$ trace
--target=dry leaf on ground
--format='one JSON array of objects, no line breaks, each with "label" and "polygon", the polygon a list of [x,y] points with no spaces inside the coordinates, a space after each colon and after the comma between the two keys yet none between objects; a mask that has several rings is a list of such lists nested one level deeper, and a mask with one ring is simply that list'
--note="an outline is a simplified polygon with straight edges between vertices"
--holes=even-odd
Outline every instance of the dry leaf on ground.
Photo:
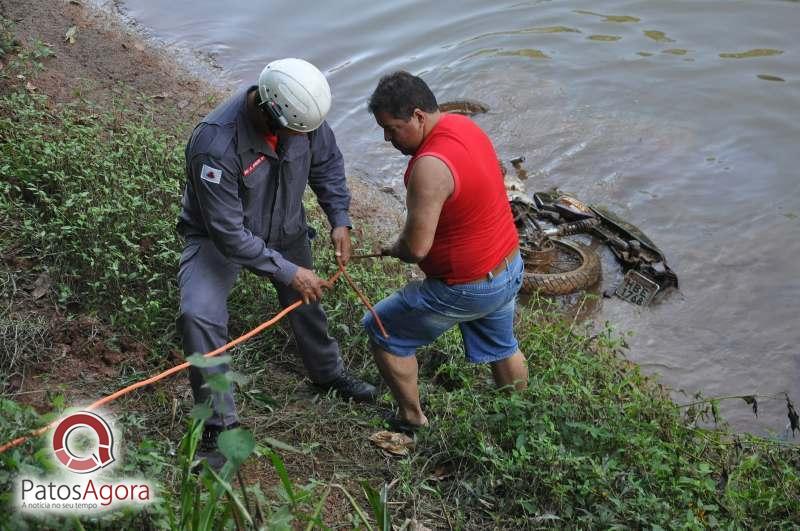
[{"label": "dry leaf on ground", "polygon": [[78,30],[77,26],[72,26],[66,31],[65,36],[65,41],[66,41],[70,44],[74,44],[76,41],[76,35]]},{"label": "dry leaf on ground", "polygon": [[407,529],[409,531],[432,531],[431,528],[427,527],[417,520],[415,519],[406,519],[401,528]]},{"label": "dry leaf on ground", "polygon": [[50,288],[52,284],[49,274],[46,272],[42,272],[36,280],[33,285],[34,290],[30,293],[33,299],[38,299],[45,295]]},{"label": "dry leaf on ground", "polygon": [[435,481],[442,481],[450,478],[453,474],[452,468],[446,464],[441,464],[436,466],[432,475],[431,479]]},{"label": "dry leaf on ground", "polygon": [[407,435],[388,431],[380,431],[370,435],[369,440],[382,449],[394,455],[403,456],[407,455],[410,449],[413,449],[414,445],[413,439]]}]

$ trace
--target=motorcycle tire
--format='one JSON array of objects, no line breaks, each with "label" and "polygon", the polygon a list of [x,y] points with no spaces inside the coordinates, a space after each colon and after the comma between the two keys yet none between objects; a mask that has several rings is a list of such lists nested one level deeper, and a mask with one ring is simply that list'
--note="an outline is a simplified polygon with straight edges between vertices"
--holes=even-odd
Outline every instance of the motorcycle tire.
[{"label": "motorcycle tire", "polygon": [[601,274],[601,265],[600,260],[596,252],[588,247],[579,243],[567,240],[552,239],[558,258],[556,257],[557,265],[549,267],[546,272],[533,272],[530,266],[530,256],[526,256],[526,252],[522,251],[522,258],[526,265],[526,270],[523,275],[523,282],[520,290],[525,293],[537,293],[550,296],[565,295],[589,288],[597,282]]}]

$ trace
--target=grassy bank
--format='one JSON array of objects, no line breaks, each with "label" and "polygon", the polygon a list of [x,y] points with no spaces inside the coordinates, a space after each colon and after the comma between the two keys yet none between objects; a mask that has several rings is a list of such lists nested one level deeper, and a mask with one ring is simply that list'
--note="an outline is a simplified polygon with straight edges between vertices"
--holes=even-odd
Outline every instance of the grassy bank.
[{"label": "grassy bank", "polygon": [[[697,417],[715,412],[714,401],[686,411],[675,406],[657,385],[624,359],[620,340],[612,330],[566,322],[543,303],[520,308],[516,330],[530,364],[531,384],[527,391],[510,396],[493,390],[487,368],[465,365],[458,332],[451,332],[420,353],[422,394],[433,425],[418,437],[416,450],[405,458],[388,458],[367,441],[390,405],[387,394],[378,406],[356,406],[310,392],[298,367],[287,327],[275,328],[233,352],[234,369],[248,378],[238,386],[242,418],[255,443],[240,472],[253,506],[260,503],[269,527],[378,527],[382,509],[397,526],[417,521],[430,528],[734,528],[800,526],[800,456],[795,446],[696,426]],[[25,86],[47,63],[47,47],[18,47],[6,36],[0,43],[4,91],[0,101],[0,242],[3,286],[2,390],[7,399],[0,403],[0,440],[5,441],[42,424],[69,405],[95,398],[175,363],[180,349],[173,329],[178,300],[175,279],[180,243],[174,229],[181,193],[185,124],[159,128],[146,98],[133,98],[121,87],[119,100],[102,106],[79,98],[59,104]],[[3,527],[159,528],[175,524],[186,482],[184,433],[193,423],[184,375],[121,400],[113,405],[125,452],[123,474],[138,474],[160,484],[161,500],[142,513],[126,512],[67,521],[23,519],[2,506]],[[324,300],[333,333],[340,342],[345,360],[354,373],[378,381],[359,323],[364,308],[342,281]],[[244,274],[229,302],[232,336],[248,330],[279,310],[271,286],[252,275]],[[43,437],[0,456],[0,502],[7,505],[14,477],[53,470]],[[361,262],[349,269],[370,300],[377,301],[404,283],[410,269],[393,262]],[[105,374],[94,375],[82,348],[101,337],[105,355],[120,361]],[[61,329],[91,322],[92,342],[72,342],[59,352]],[[323,236],[314,243],[320,275],[334,272],[329,242]],[[47,389],[43,399],[35,404],[45,416],[33,412],[22,389],[32,379]],[[79,374],[62,375],[48,360],[57,359],[86,368]],[[198,507],[207,504],[213,488],[198,482]],[[328,232],[310,198],[308,204],[320,235]],[[375,243],[367,228],[358,246],[369,251]],[[234,517],[220,514],[221,525],[236,526]],[[387,486],[387,504],[375,499],[382,486]]]}]

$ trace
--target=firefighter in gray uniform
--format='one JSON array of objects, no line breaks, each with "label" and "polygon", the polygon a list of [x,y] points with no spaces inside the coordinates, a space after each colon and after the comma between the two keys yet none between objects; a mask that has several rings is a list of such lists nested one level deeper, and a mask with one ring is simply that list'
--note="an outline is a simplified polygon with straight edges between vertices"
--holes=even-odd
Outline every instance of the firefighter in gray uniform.
[{"label": "firefighter in gray uniform", "polygon": [[[321,389],[335,389],[342,397],[365,401],[375,400],[376,388],[350,375],[343,367],[338,344],[328,333],[326,316],[318,301],[329,284],[311,271],[310,230],[306,223],[302,200],[306,183],[312,188],[331,225],[337,260],[346,264],[351,252],[349,207],[350,195],[345,181],[343,159],[332,131],[324,120],[331,103],[330,89],[324,75],[310,63],[297,59],[283,59],[267,64],[256,85],[239,91],[211,112],[194,130],[186,148],[187,181],[177,230],[186,239],[179,266],[180,314],[177,322],[186,354],[210,352],[229,341],[227,298],[242,267],[269,279],[276,288],[281,305],[286,306],[302,298],[306,303],[288,315],[300,355],[311,380]],[[204,374],[227,371],[225,365],[207,369],[190,368],[190,379],[196,403],[211,399],[214,413],[207,421],[203,441],[209,462],[222,456],[216,451],[216,436],[223,430],[239,424],[232,394],[211,393],[204,384]]]}]

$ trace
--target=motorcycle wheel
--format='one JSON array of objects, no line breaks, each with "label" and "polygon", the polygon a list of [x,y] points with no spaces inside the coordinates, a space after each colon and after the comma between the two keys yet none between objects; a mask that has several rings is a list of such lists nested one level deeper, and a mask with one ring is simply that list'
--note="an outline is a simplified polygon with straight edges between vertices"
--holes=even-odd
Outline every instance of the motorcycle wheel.
[{"label": "motorcycle wheel", "polygon": [[522,257],[525,264],[525,269],[521,291],[525,293],[536,292],[543,295],[564,295],[587,289],[599,280],[601,272],[601,266],[599,258],[595,251],[582,244],[567,240],[552,239],[553,249],[549,252],[553,256],[543,260],[539,253],[530,251],[522,247]]}]

